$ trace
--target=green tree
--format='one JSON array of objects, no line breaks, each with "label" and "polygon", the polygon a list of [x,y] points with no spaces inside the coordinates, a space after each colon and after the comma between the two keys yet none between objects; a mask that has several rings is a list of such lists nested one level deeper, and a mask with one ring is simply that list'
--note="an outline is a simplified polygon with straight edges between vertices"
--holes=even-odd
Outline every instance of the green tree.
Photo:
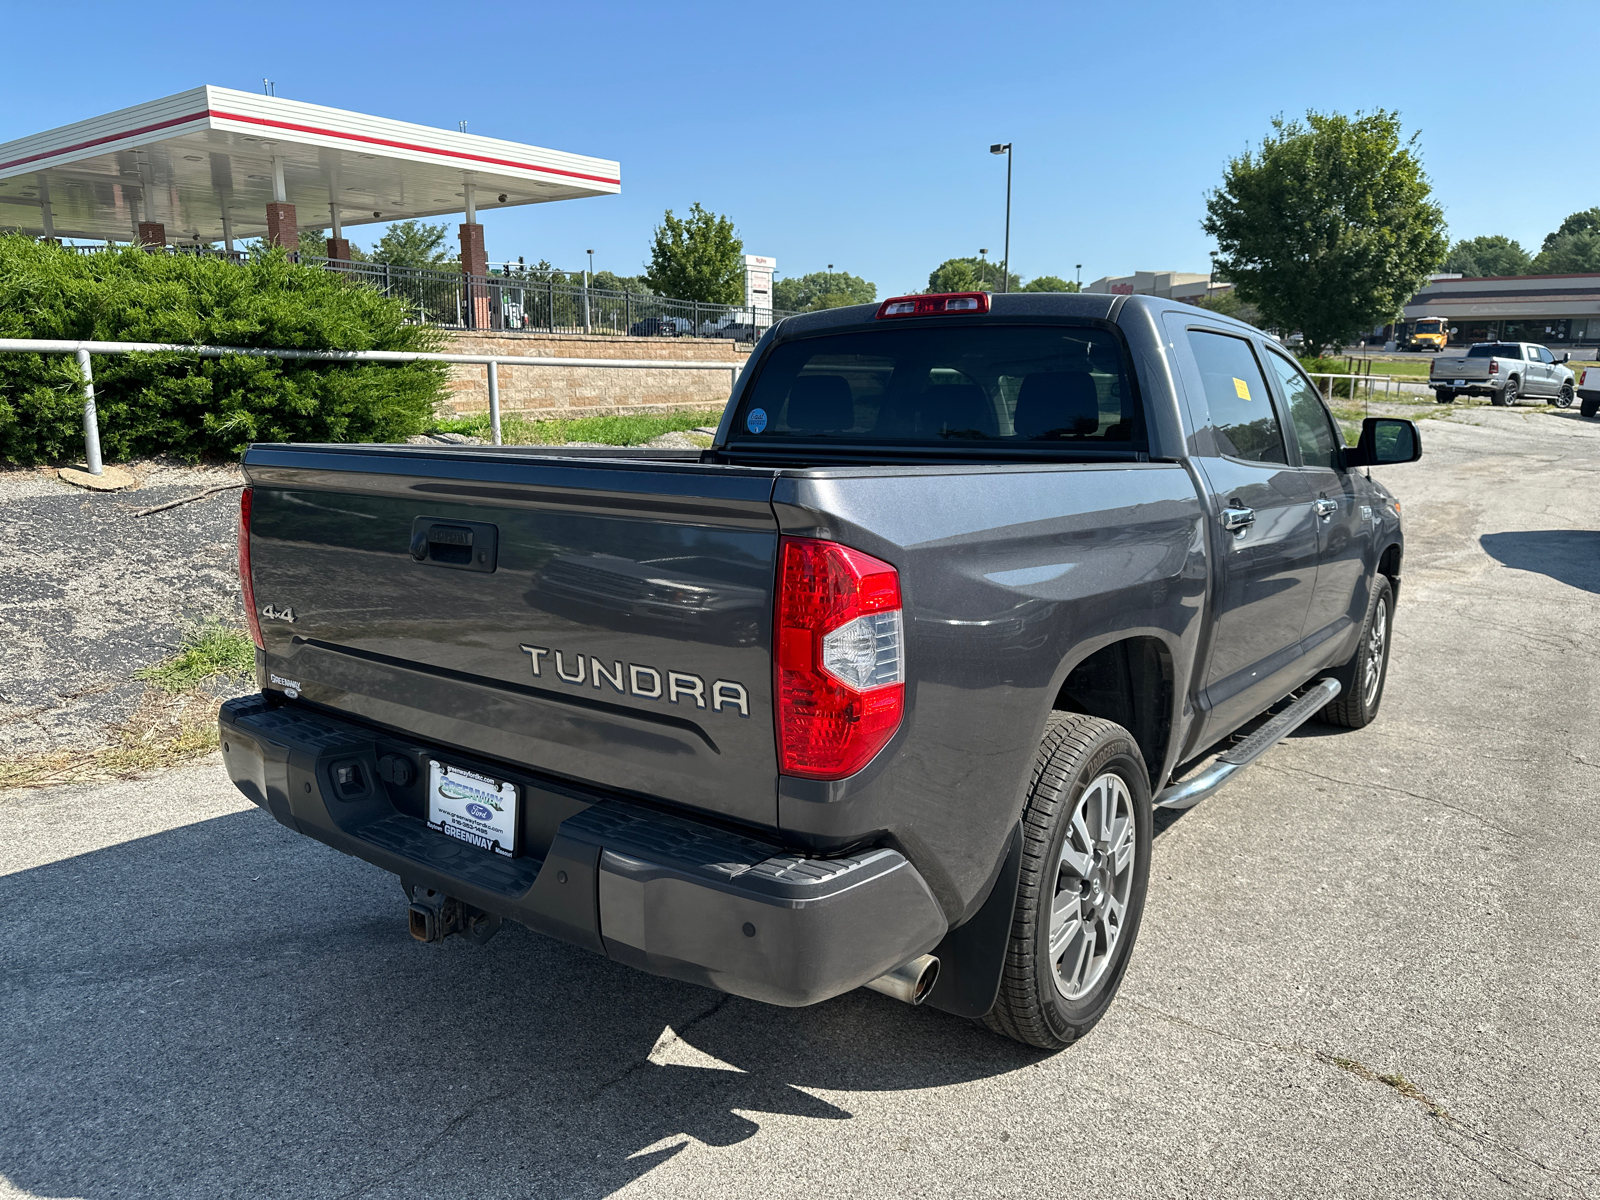
[{"label": "green tree", "polygon": [[[945,259],[929,276],[928,293],[982,291],[998,292],[1003,290],[1000,265],[975,257]],[[1019,291],[1021,286],[1020,277],[1013,272],[1010,276],[1010,291]]]},{"label": "green tree", "polygon": [[1567,274],[1600,272],[1600,232],[1581,231],[1555,235],[1553,239],[1547,239],[1546,246],[1534,260],[1531,266],[1531,274]]},{"label": "green tree", "polygon": [[655,292],[671,298],[723,304],[739,304],[744,298],[743,244],[729,218],[708,212],[696,201],[686,219],[677,218],[671,209],[666,210],[662,225],[656,228],[645,278]]},{"label": "green tree", "polygon": [[1443,270],[1470,276],[1514,276],[1528,273],[1532,260],[1526,250],[1515,240],[1501,235],[1489,235],[1458,241],[1453,247],[1443,265]]},{"label": "green tree", "polygon": [[1019,289],[1015,289],[1023,292],[1040,293],[1077,293],[1081,291],[1080,285],[1076,282],[1049,275],[1043,275],[1035,278]]},{"label": "green tree", "polygon": [[1265,322],[1286,332],[1301,331],[1310,350],[1341,344],[1362,330],[1395,319],[1405,303],[1444,259],[1448,246],[1442,210],[1434,201],[1416,149],[1417,135],[1403,140],[1398,113],[1379,110],[1353,116],[1308,112],[1304,123],[1279,117],[1257,151],[1248,150],[1229,161],[1221,186],[1207,195],[1203,229],[1218,242],[1217,271],[1234,283],[1241,299],[1258,307]]},{"label": "green tree", "polygon": [[1541,247],[1542,252],[1552,250],[1557,239],[1579,233],[1600,233],[1600,206],[1589,209],[1571,214],[1564,220],[1557,230],[1546,236]]},{"label": "green tree", "polygon": [[370,253],[370,260],[376,263],[399,267],[444,269],[458,265],[458,257],[447,250],[448,225],[444,223],[434,225],[412,219],[396,222],[390,226]]},{"label": "green tree", "polygon": [[1197,306],[1254,325],[1260,325],[1260,313],[1258,309],[1241,298],[1235,288],[1225,288],[1193,301]]},{"label": "green tree", "polygon": [[638,294],[652,294],[651,288],[642,276],[619,276],[608,270],[594,272],[590,285],[597,289]]},{"label": "green tree", "polygon": [[[324,259],[327,255],[327,241],[330,235],[325,230],[309,229],[300,229],[298,240],[298,251],[300,255]],[[357,247],[351,246],[351,261],[361,262],[368,261],[368,256]]]},{"label": "green tree", "polygon": [[875,284],[846,272],[824,271],[775,281],[773,302],[776,309],[792,311],[814,311],[870,302],[876,299],[877,291]]}]

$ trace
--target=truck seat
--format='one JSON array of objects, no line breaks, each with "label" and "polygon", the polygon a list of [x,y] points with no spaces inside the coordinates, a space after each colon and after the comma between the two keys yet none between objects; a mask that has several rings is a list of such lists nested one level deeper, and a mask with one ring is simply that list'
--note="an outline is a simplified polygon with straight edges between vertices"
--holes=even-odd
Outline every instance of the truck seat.
[{"label": "truck seat", "polygon": [[848,382],[842,375],[800,375],[791,386],[785,414],[785,426],[789,431],[799,433],[838,433],[854,428],[855,414],[853,396]]},{"label": "truck seat", "polygon": [[1086,371],[1035,372],[1027,375],[1019,392],[1013,422],[1018,438],[1037,438],[1048,434],[1057,437],[1083,438],[1096,434],[1100,424],[1099,395],[1092,376]]}]

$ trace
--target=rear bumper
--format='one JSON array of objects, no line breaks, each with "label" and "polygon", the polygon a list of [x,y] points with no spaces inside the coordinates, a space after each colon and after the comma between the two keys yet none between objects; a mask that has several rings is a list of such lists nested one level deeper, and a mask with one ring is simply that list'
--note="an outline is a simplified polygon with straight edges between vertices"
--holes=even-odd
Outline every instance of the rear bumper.
[{"label": "rear bumper", "polygon": [[[911,863],[896,851],[878,847],[843,857],[812,859],[711,823],[592,792],[412,741],[273,697],[253,696],[222,705],[220,730],[228,773],[242,793],[287,827],[432,890],[647,971],[785,1007],[812,1004],[860,986],[939,944],[947,924],[931,892]],[[425,821],[426,758],[436,757],[519,785],[521,854],[508,860],[430,830]],[[401,785],[382,778],[398,760],[412,764],[412,783]],[[357,765],[361,784],[338,791],[334,770]]]},{"label": "rear bumper", "polygon": [[1469,381],[1459,385],[1448,379],[1430,379],[1429,386],[1435,389],[1446,389],[1460,394],[1477,395],[1491,395],[1500,392],[1505,384],[1499,381],[1494,382],[1478,380]]}]

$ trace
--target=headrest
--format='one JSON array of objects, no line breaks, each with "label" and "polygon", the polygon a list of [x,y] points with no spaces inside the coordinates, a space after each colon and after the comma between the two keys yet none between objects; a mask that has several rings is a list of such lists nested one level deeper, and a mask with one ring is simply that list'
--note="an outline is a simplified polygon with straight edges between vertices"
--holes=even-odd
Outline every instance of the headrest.
[{"label": "headrest", "polygon": [[799,376],[791,386],[785,420],[789,430],[797,432],[842,432],[855,426],[855,416],[853,396],[847,380],[840,375],[819,375]]},{"label": "headrest", "polygon": [[1082,437],[1096,434],[1100,421],[1099,395],[1091,375],[1085,371],[1034,372],[1026,377],[1020,390],[1014,417],[1014,426],[1018,438],[1034,438],[1049,434],[1059,437]]}]

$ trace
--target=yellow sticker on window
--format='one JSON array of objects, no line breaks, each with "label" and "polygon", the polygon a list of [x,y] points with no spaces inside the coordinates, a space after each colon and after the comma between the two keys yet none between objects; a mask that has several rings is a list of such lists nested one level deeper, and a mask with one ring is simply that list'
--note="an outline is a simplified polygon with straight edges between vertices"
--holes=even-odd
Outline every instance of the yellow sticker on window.
[{"label": "yellow sticker on window", "polygon": [[1246,401],[1250,401],[1251,397],[1247,383],[1244,380],[1234,377],[1233,382],[1237,396]]}]

